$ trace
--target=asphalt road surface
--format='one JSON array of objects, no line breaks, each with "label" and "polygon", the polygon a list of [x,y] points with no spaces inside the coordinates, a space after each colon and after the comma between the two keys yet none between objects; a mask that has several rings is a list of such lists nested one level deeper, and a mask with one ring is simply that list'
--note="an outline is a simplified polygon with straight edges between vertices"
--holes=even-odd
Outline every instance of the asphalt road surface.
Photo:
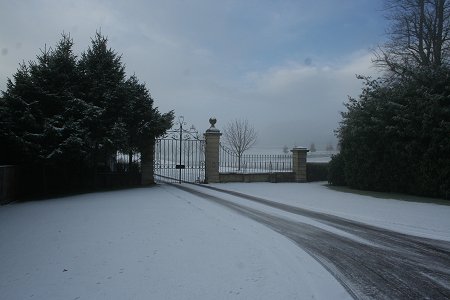
[{"label": "asphalt road surface", "polygon": [[290,239],[312,256],[328,270],[347,290],[356,299],[450,299],[450,242],[417,237],[388,230],[327,214],[320,213],[244,194],[211,187],[206,187],[217,192],[228,194],[302,216],[335,228],[358,238],[351,238],[315,226],[274,215],[249,207],[226,200],[218,196],[213,196],[192,188],[187,185],[172,185],[187,192],[222,205],[256,221],[265,225]]}]

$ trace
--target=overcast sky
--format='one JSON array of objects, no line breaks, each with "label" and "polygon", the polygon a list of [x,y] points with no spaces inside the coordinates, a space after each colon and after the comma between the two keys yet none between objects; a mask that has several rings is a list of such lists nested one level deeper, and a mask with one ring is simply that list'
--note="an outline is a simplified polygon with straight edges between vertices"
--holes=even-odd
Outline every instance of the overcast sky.
[{"label": "overcast sky", "polygon": [[141,82],[145,82],[161,112],[172,110],[203,132],[208,126],[208,118],[214,115],[218,120],[217,126],[220,130],[229,120],[246,117],[259,133],[257,147],[281,152],[283,146],[309,146],[313,141],[317,148],[323,148],[327,142],[337,143],[333,131],[338,126],[347,96],[357,96],[361,89],[361,83],[354,74],[378,76],[372,65],[370,49],[383,42],[386,23],[382,16],[382,0],[185,0],[103,1],[99,0],[55,1],[44,0],[16,1],[0,0],[0,90],[5,90],[7,77],[12,77],[20,62],[32,60],[45,45],[53,46],[59,41],[62,32],[70,33],[75,43],[74,51],[78,55],[90,45],[90,39],[98,29],[109,38],[109,46],[120,53],[129,75],[135,73]]}]

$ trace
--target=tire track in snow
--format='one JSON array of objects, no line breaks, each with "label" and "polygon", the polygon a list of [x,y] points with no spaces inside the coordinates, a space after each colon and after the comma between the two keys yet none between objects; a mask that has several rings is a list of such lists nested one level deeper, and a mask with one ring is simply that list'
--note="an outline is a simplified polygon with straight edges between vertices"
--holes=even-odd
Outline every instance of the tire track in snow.
[{"label": "tire track in snow", "polygon": [[265,225],[290,239],[316,259],[320,263],[341,283],[355,299],[450,299],[450,242],[440,241],[412,236],[327,214],[312,211],[237,192],[224,190],[213,187],[202,187],[269,206],[280,210],[310,218],[327,225],[370,241],[373,245],[361,243],[356,240],[304,223],[277,216],[190,188],[185,185],[171,185],[202,198],[209,200],[229,208]]}]

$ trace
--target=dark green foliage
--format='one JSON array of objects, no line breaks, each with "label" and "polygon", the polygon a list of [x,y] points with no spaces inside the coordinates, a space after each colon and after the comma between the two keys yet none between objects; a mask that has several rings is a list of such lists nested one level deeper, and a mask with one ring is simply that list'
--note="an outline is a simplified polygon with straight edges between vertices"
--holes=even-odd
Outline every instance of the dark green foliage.
[{"label": "dark green foliage", "polygon": [[123,147],[124,152],[133,151],[138,151],[147,144],[147,141],[156,137],[163,135],[167,129],[171,127],[173,118],[173,112],[166,113],[161,115],[156,108],[153,107],[153,100],[144,84],[140,83],[134,74],[124,83],[123,88],[127,99],[128,99],[126,107],[122,107],[122,121],[125,127],[126,135],[127,139],[124,144]]},{"label": "dark green foliage", "polygon": [[[153,101],[144,84],[140,84],[135,76],[126,79],[125,71],[120,56],[108,47],[106,38],[97,32],[90,48],[78,59],[72,52],[73,42],[70,36],[64,34],[54,49],[44,49],[34,62],[20,65],[12,80],[8,79],[7,88],[0,99],[0,152],[0,163],[20,165],[24,183],[36,184],[35,188],[44,191],[69,190],[71,186],[75,188],[90,186],[95,178],[95,174],[100,168],[107,169],[108,163],[118,151],[134,153],[170,128],[174,113],[161,114],[153,105]],[[21,188],[32,190],[29,185]]]},{"label": "dark green foliage", "polygon": [[403,192],[429,196],[450,198],[450,59],[449,44],[450,0],[431,1],[389,0],[387,8],[391,25],[386,43],[376,51],[374,62],[385,71],[384,79],[372,80],[365,78],[365,86],[359,99],[350,99],[346,106],[348,111],[342,114],[343,119],[337,132],[340,140],[340,154],[332,159],[330,166],[330,183],[338,185],[347,184],[355,188],[394,192]]},{"label": "dark green foliage", "polygon": [[14,83],[9,79],[7,89],[3,96],[4,100],[2,104],[2,119],[6,120],[5,125],[2,129],[2,137],[9,149],[2,158],[7,163],[24,163],[57,164],[64,160],[79,160],[81,155],[85,154],[87,145],[83,139],[86,133],[83,124],[88,116],[87,111],[94,109],[78,97],[77,83],[80,79],[77,72],[76,58],[72,53],[72,40],[65,34],[54,50],[44,50],[37,58],[37,62],[31,62],[29,66],[21,65],[14,77]]},{"label": "dark green foliage", "polygon": [[315,163],[309,162],[306,169],[307,171],[307,181],[309,182],[322,181],[326,181],[328,178],[328,163],[319,163],[321,162]]},{"label": "dark green foliage", "polygon": [[384,79],[372,80],[365,78],[365,85],[359,99],[349,99],[346,112],[342,114],[343,119],[337,132],[340,142],[340,154],[331,160],[329,181],[333,184],[347,184],[355,188],[394,192],[403,192],[431,196],[448,198],[450,193],[450,76],[448,39],[450,14],[450,1],[426,1],[388,0],[388,10],[391,23],[387,42],[376,51],[374,62],[385,71]]},{"label": "dark green foliage", "polygon": [[341,154],[335,154],[337,155],[333,155],[331,160],[328,164],[328,177],[327,179],[330,184],[339,186],[346,185],[347,185],[345,177],[344,168],[345,167],[343,157]]},{"label": "dark green foliage", "polygon": [[338,133],[341,150],[340,155],[334,157],[330,165],[330,183],[339,185],[345,183],[355,188],[394,192],[403,192],[438,197],[448,197],[450,186],[450,71],[447,67],[433,68],[415,68],[412,76],[399,78],[394,81],[372,80],[365,78],[365,86],[359,99],[350,99],[346,106],[348,111],[342,114],[343,118]]},{"label": "dark green foliage", "polygon": [[90,142],[93,146],[95,152],[93,157],[94,163],[102,162],[115,153],[117,146],[125,143],[125,125],[122,120],[121,113],[127,104],[126,97],[126,93],[122,91],[125,80],[125,71],[120,56],[107,46],[107,38],[103,37],[100,33],[96,33],[96,35],[87,51],[83,53],[79,62],[79,71],[81,75],[81,80],[80,84],[83,95],[82,96],[86,101],[100,109],[98,117],[89,126],[89,137]]}]

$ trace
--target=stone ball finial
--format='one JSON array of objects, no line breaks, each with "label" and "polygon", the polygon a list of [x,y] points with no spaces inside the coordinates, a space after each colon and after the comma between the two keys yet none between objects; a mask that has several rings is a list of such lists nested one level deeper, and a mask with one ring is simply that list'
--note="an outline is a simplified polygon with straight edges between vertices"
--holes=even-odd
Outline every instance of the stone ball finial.
[{"label": "stone ball finial", "polygon": [[220,135],[220,129],[219,131],[216,127],[215,129],[215,125],[217,121],[215,117],[211,117],[209,120],[210,125],[211,125],[209,129],[206,130],[207,133],[213,133],[217,134],[218,132]]},{"label": "stone ball finial", "polygon": [[210,125],[211,123],[211,128],[215,128],[215,125],[217,121],[215,117],[211,117],[209,120]]}]

